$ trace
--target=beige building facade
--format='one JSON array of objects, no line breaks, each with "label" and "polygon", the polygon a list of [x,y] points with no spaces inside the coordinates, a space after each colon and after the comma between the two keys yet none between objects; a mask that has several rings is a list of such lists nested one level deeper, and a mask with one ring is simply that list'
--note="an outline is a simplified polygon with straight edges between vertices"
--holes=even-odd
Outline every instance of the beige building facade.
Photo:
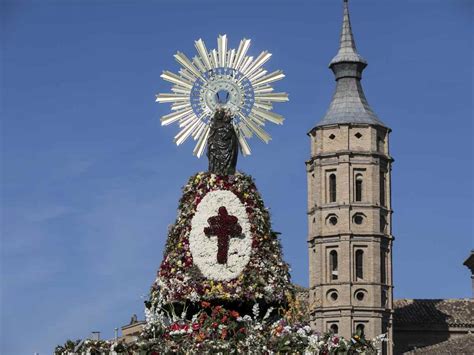
[{"label": "beige building facade", "polygon": [[[389,139],[390,129],[378,118],[369,105],[364,95],[360,80],[367,63],[357,52],[352,32],[347,1],[344,1],[343,25],[339,51],[329,65],[336,78],[336,90],[326,115],[309,133],[311,141],[311,156],[307,163],[308,205],[308,238],[310,273],[309,301],[312,324],[315,329],[337,333],[347,338],[359,331],[369,338],[385,333],[392,339],[392,312],[393,306],[392,287],[392,251],[391,166],[393,161],[389,152]],[[384,353],[392,354],[392,346],[385,344]]]}]

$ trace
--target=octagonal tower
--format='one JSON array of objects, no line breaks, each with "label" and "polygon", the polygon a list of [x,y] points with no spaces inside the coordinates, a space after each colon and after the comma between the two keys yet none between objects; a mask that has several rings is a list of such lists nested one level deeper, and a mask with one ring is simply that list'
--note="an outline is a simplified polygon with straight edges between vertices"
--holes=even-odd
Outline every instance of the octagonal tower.
[{"label": "octagonal tower", "polygon": [[329,64],[336,78],[336,89],[328,111],[323,118],[309,133],[311,140],[311,158],[306,162],[308,183],[308,237],[310,272],[310,301],[312,325],[320,331],[332,331],[348,338],[359,330],[369,339],[384,333],[388,334],[389,342],[384,345],[383,354],[392,354],[392,244],[391,167],[393,160],[389,153],[389,134],[391,130],[379,119],[366,100],[361,84],[362,73],[367,63],[357,52],[350,22],[348,2],[344,0],[343,23],[339,51]]}]

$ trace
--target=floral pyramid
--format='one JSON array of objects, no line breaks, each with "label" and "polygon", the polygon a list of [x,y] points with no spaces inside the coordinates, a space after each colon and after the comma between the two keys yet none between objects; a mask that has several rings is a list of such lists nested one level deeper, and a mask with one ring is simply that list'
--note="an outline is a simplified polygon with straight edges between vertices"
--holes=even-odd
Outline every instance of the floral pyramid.
[{"label": "floral pyramid", "polygon": [[190,303],[195,304],[204,301],[219,304],[231,304],[236,307],[255,304],[257,302],[268,306],[285,304],[287,295],[292,288],[289,275],[289,267],[282,259],[280,243],[277,234],[271,229],[270,216],[251,177],[241,173],[233,175],[220,176],[209,173],[198,173],[190,178],[184,189],[179,205],[176,223],[170,227],[163,260],[152,288],[147,307],[152,309],[158,300],[164,304]]}]

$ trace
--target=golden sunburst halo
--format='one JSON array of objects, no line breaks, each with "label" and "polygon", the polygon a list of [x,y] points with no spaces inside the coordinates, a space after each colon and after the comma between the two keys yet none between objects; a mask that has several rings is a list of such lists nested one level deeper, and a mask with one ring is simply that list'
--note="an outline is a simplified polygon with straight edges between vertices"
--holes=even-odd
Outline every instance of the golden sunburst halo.
[{"label": "golden sunburst halo", "polygon": [[217,107],[223,107],[231,112],[233,119],[233,125],[239,141],[240,149],[243,155],[250,155],[251,151],[247,140],[255,135],[267,144],[272,138],[263,128],[267,121],[277,124],[283,124],[284,118],[280,115],[272,112],[274,103],[288,101],[288,94],[283,92],[275,93],[271,84],[286,77],[281,70],[268,73],[262,66],[271,58],[271,53],[264,51],[255,58],[247,55],[250,44],[250,39],[241,39],[238,49],[228,49],[227,35],[220,35],[217,40],[217,49],[208,50],[202,38],[194,42],[198,54],[191,60],[184,54],[178,51],[174,56],[181,67],[178,74],[168,71],[164,71],[161,76],[165,80],[172,83],[171,93],[161,93],[157,95],[156,101],[162,103],[171,103],[172,112],[162,117],[160,122],[164,126],[177,123],[181,129],[173,139],[178,146],[191,137],[197,142],[193,152],[197,157],[201,157],[206,147],[210,126],[211,119]]}]

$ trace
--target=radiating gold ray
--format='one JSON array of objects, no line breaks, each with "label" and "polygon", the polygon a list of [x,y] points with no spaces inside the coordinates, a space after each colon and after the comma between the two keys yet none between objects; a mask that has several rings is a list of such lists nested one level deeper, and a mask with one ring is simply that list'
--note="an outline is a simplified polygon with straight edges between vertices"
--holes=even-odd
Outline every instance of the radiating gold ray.
[{"label": "radiating gold ray", "polygon": [[254,95],[267,93],[273,92],[274,88],[268,85],[269,86],[262,86],[257,89],[254,90]]},{"label": "radiating gold ray", "polygon": [[177,103],[173,103],[171,107],[171,110],[176,111],[187,108],[191,108],[191,106],[189,102],[179,102]]},{"label": "radiating gold ray", "polygon": [[246,123],[249,127],[260,139],[266,143],[268,143],[271,139],[267,132],[266,132],[260,127],[249,117],[240,116],[243,120],[245,117],[245,121]]},{"label": "radiating gold ray", "polygon": [[260,93],[255,95],[255,100],[258,101],[263,100],[261,101],[281,102],[286,102],[290,99],[288,99],[288,94],[283,92],[279,92],[281,93],[268,93],[262,94]]},{"label": "radiating gold ray", "polygon": [[199,139],[193,151],[193,154],[199,158],[201,157],[203,153],[206,146],[207,141],[210,128],[207,124],[204,132]]},{"label": "radiating gold ray", "polygon": [[275,81],[283,79],[285,76],[281,70],[277,70],[259,79],[251,81],[255,88],[261,85],[268,84]]},{"label": "radiating gold ray", "polygon": [[164,103],[169,102],[189,101],[189,96],[187,95],[178,94],[170,93],[161,93],[156,96],[156,102]]},{"label": "radiating gold ray", "polygon": [[216,49],[213,49],[211,52],[211,63],[213,66],[213,68],[218,68],[219,66],[219,64],[218,53]]},{"label": "radiating gold ray", "polygon": [[195,121],[194,120],[197,116],[193,113],[188,116],[185,116],[180,119],[179,123],[179,127],[181,128],[185,127],[189,125],[191,121]]},{"label": "radiating gold ray", "polygon": [[263,51],[252,64],[252,65],[248,67],[246,71],[243,71],[245,75],[250,76],[269,60],[272,55],[272,54],[267,51]]},{"label": "radiating gold ray", "polygon": [[261,68],[260,68],[249,77],[248,78],[251,83],[252,83],[256,80],[257,80],[263,76],[267,74],[267,71]]},{"label": "radiating gold ray", "polygon": [[195,81],[196,79],[192,73],[191,73],[187,70],[183,68],[182,67],[179,71],[179,74],[187,79],[191,81]]},{"label": "radiating gold ray", "polygon": [[231,49],[228,54],[227,67],[232,68],[233,68],[233,63],[235,59],[235,49]]},{"label": "radiating gold ray", "polygon": [[239,123],[239,127],[244,134],[245,137],[247,138],[251,138],[253,137],[253,133],[252,132],[244,120],[241,120]]},{"label": "radiating gold ray", "polygon": [[196,140],[200,138],[200,136],[204,129],[206,125],[205,122],[201,121],[199,124],[199,126],[195,132],[194,132],[192,136],[194,140]]},{"label": "radiating gold ray", "polygon": [[194,56],[193,58],[193,62],[196,67],[203,73],[207,72],[206,71],[206,69],[204,65],[201,60],[200,60],[198,56]]},{"label": "radiating gold ray", "polygon": [[263,118],[276,124],[282,124],[284,120],[283,116],[280,115],[273,112],[268,111],[255,107],[253,107],[251,112],[258,116],[259,116]]},{"label": "radiating gold ray", "polygon": [[202,39],[200,39],[194,43],[197,50],[201,60],[204,64],[207,70],[211,70],[212,68],[209,58],[209,55],[204,42]]},{"label": "radiating gold ray", "polygon": [[246,156],[251,155],[251,150],[248,144],[240,126],[233,125],[236,131],[239,143],[239,146],[243,155]]},{"label": "radiating gold ray", "polygon": [[227,37],[224,33],[224,35],[220,35],[218,38],[218,44],[219,62],[219,66],[222,67],[226,67],[227,44]]},{"label": "radiating gold ray", "polygon": [[200,120],[197,116],[196,118],[195,116],[194,121],[180,131],[175,137],[175,141],[178,146],[184,142],[193,132],[197,127],[197,126],[200,121]]},{"label": "radiating gold ray", "polygon": [[246,57],[242,63],[241,68],[241,72],[244,72],[247,67],[252,63],[253,59],[253,58],[251,55],[250,57]]},{"label": "radiating gold ray", "polygon": [[257,125],[261,126],[265,126],[265,119],[262,118],[253,114],[254,113],[250,113],[249,118],[254,121]]},{"label": "radiating gold ray", "polygon": [[267,102],[255,101],[254,104],[254,106],[265,110],[271,110],[273,109],[273,105],[272,104]]},{"label": "radiating gold ray", "polygon": [[235,63],[233,67],[238,70],[239,70],[240,66],[246,55],[248,49],[250,45],[250,40],[244,38],[240,43],[237,52],[235,60]]},{"label": "radiating gold ray", "polygon": [[191,92],[191,90],[187,88],[185,88],[178,86],[174,85],[171,89],[172,92],[181,94],[185,94],[189,96]]},{"label": "radiating gold ray", "polygon": [[161,117],[161,125],[164,126],[168,125],[177,121],[181,119],[190,114],[194,114],[192,108],[188,108],[190,109],[174,112]]},{"label": "radiating gold ray", "polygon": [[161,78],[174,84],[182,86],[191,89],[193,85],[190,81],[185,78],[181,77],[178,75],[174,73],[167,71],[163,71],[162,75],[161,73]]},{"label": "radiating gold ray", "polygon": [[178,51],[174,56],[175,58],[178,62],[180,64],[195,76],[194,80],[191,81],[193,81],[197,78],[199,78],[201,74],[199,71],[192,63],[187,57],[184,53]]}]

